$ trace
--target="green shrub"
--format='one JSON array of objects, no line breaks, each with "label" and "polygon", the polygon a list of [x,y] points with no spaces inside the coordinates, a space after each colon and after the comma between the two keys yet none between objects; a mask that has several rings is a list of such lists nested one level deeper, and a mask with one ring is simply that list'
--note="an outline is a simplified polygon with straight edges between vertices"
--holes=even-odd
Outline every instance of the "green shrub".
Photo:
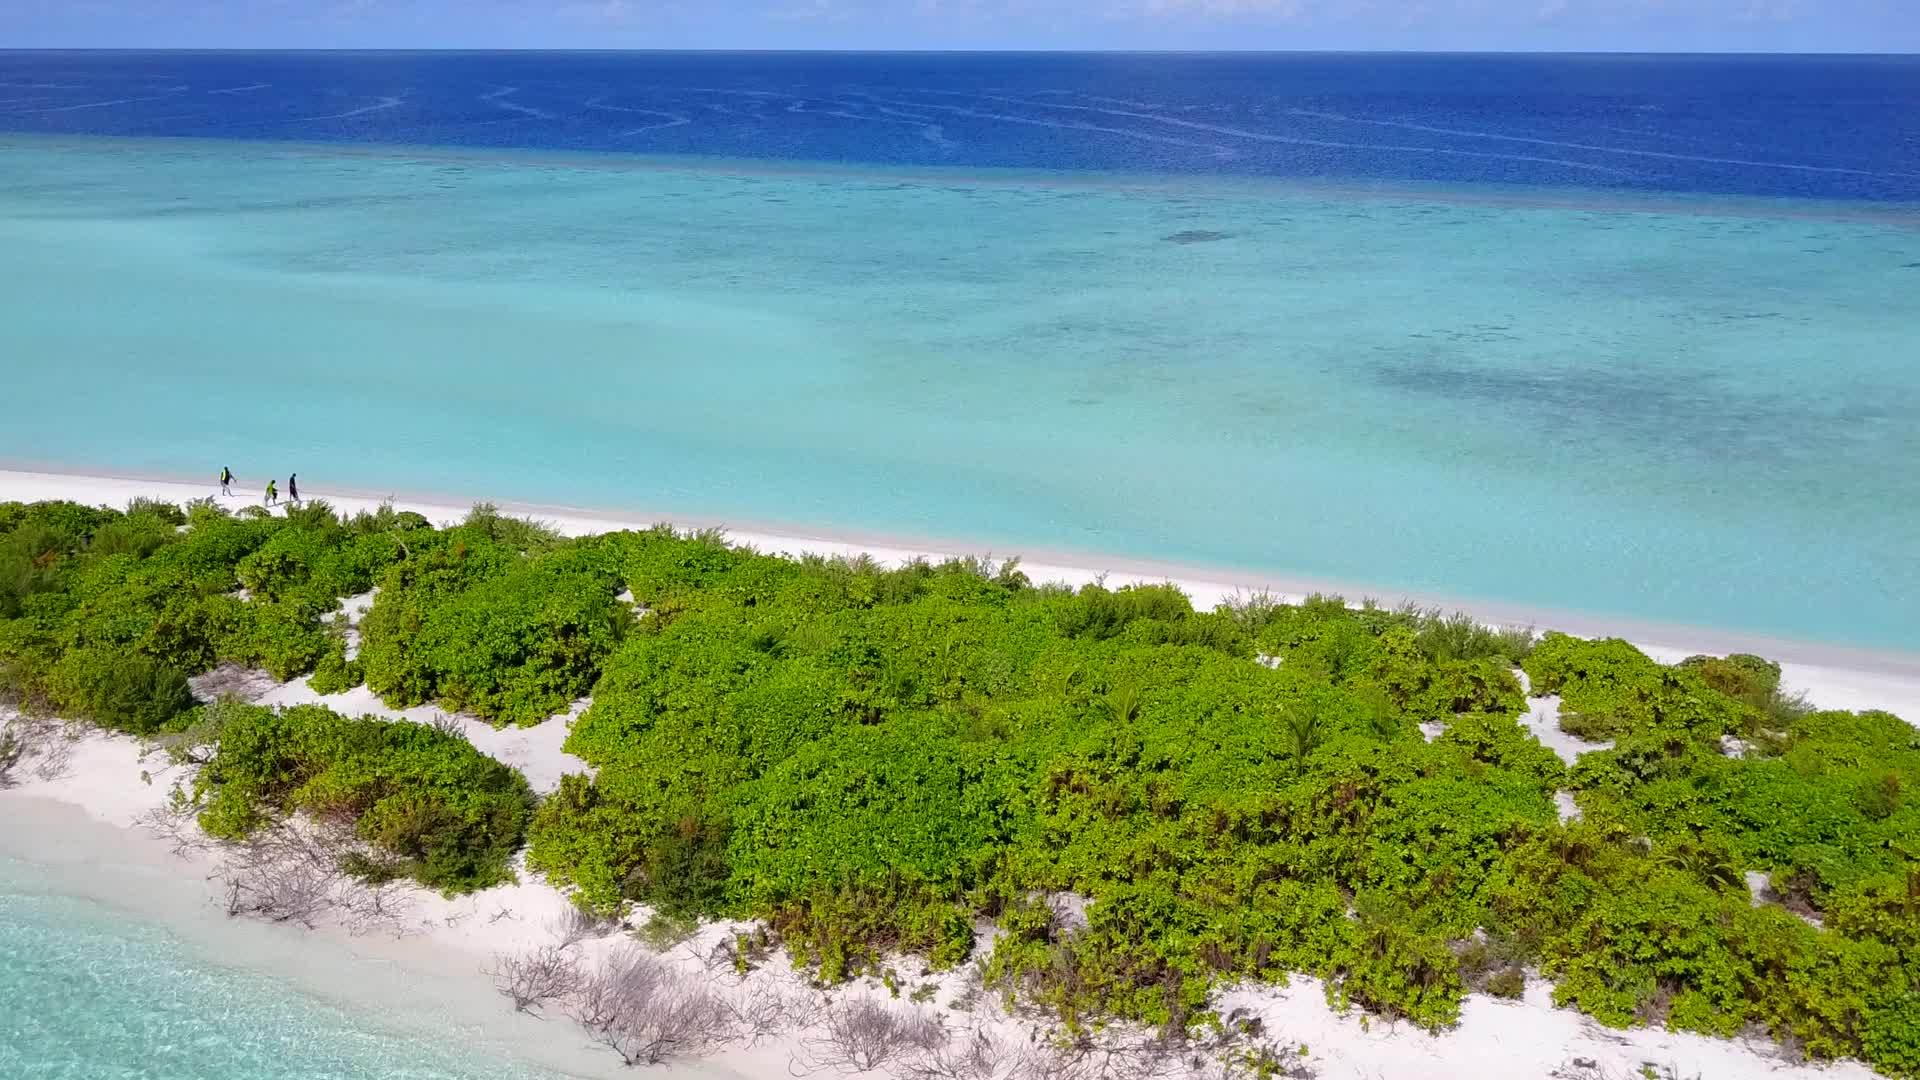
[{"label": "green shrub", "polygon": [[216,706],[218,738],[215,756],[195,775],[194,794],[202,824],[213,836],[242,839],[267,821],[297,812],[352,822],[356,833],[383,857],[357,866],[364,874],[377,877],[405,876],[448,893],[466,892],[512,881],[509,860],[523,840],[534,798],[520,774],[480,753],[465,740],[424,725],[367,718],[352,721],[317,705],[281,709],[228,703]]},{"label": "green shrub", "polygon": [[1508,999],[1520,999],[1524,994],[1526,981],[1524,973],[1519,967],[1506,967],[1494,972],[1488,977],[1485,988],[1486,992],[1496,997]]},{"label": "green shrub", "polygon": [[141,497],[130,501],[125,512],[128,518],[149,517],[169,526],[178,527],[188,524],[188,517],[178,505],[168,502]]},{"label": "green shrub", "polygon": [[315,692],[328,695],[341,693],[361,684],[364,679],[364,673],[357,659],[351,661],[347,657],[346,639],[343,631],[332,633],[324,652],[315,663],[313,672],[307,683]]},{"label": "green shrub", "polygon": [[433,701],[501,723],[535,723],[562,710],[591,689],[602,665],[632,625],[632,614],[615,599],[619,583],[613,571],[587,547],[572,547],[528,558],[489,540],[468,541],[463,531],[453,541],[393,567],[362,627],[364,642],[361,661],[367,685],[395,708]]},{"label": "green shrub", "polygon": [[115,730],[140,735],[154,734],[172,727],[195,703],[185,672],[143,656],[105,648],[72,650],[61,658],[50,673],[49,685],[53,704],[63,712]]},{"label": "green shrub", "polygon": [[1586,641],[1555,633],[1546,635],[1524,664],[1535,693],[1562,695],[1561,729],[1589,740],[1613,739],[1624,735],[1669,732],[1695,738],[1717,739],[1724,734],[1753,732],[1759,725],[1759,711],[1708,685],[1699,666],[1670,668],[1655,663],[1631,645],[1617,639]]},{"label": "green shrub", "polygon": [[1428,659],[1438,663],[1454,661],[1497,660],[1509,666],[1517,666],[1529,656],[1536,643],[1532,631],[1524,629],[1490,627],[1463,611],[1444,616],[1435,611],[1422,613],[1415,618],[1415,637],[1418,648]]}]

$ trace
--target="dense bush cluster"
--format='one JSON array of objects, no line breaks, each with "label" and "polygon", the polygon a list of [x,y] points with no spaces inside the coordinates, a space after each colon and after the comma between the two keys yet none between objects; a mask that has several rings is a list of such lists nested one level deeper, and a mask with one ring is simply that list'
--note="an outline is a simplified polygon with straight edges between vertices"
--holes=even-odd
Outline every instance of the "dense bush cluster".
[{"label": "dense bush cluster", "polygon": [[328,652],[330,638],[323,619],[344,596],[369,589],[378,573],[402,556],[405,534],[426,524],[416,516],[381,512],[342,520],[321,502],[274,517],[260,510],[231,515],[204,503],[186,508],[137,501],[122,512],[63,503],[0,504],[0,694],[119,730],[147,734],[176,724],[193,703],[185,680],[224,661],[265,669],[282,679],[305,673]]},{"label": "dense bush cluster", "polygon": [[216,838],[243,840],[264,824],[300,812],[324,821],[350,822],[365,848],[351,855],[350,870],[375,881],[407,877],[448,892],[470,891],[510,881],[509,860],[523,843],[534,799],[520,774],[481,753],[464,739],[427,725],[371,719],[350,720],[317,705],[280,709],[224,701],[208,707],[204,721],[195,730],[213,743],[215,751],[196,773],[192,798],[202,827]]},{"label": "dense bush cluster", "polygon": [[[344,691],[363,680],[395,708],[433,702],[500,722],[538,722],[587,693],[634,618],[617,598],[626,542],[617,536],[561,543],[551,532],[480,507],[460,526],[434,530],[420,515],[384,509],[343,519],[319,501],[272,516],[257,508],[233,516],[206,503],[186,508],[138,501],[122,512],[63,503],[0,504],[0,694],[142,735],[177,724],[193,703],[185,680],[225,661],[264,669],[283,680],[312,672],[322,692]],[[377,587],[381,593],[363,622],[363,654],[349,661],[344,629],[334,621],[341,599]]]},{"label": "dense bush cluster", "polygon": [[[652,612],[613,655],[568,745],[599,768],[597,778],[573,777],[537,812],[531,859],[597,909],[637,900],[687,914],[761,916],[831,979],[905,948],[951,964],[972,954],[980,917],[999,925],[989,971],[1003,991],[1082,1025],[1113,1015],[1175,1026],[1194,1022],[1219,984],[1301,971],[1324,975],[1337,999],[1437,1027],[1453,1020],[1467,989],[1517,995],[1530,969],[1554,978],[1560,999],[1613,1024],[1658,1023],[1727,1035],[1757,1026],[1818,1056],[1860,1054],[1897,1073],[1920,1066],[1915,988],[1920,932],[1920,817],[1903,793],[1920,775],[1913,729],[1887,714],[1811,713],[1779,697],[1778,668],[1752,657],[1700,658],[1665,668],[1623,643],[1493,632],[1466,620],[1317,600],[1196,612],[1171,588],[1035,589],[1017,574],[969,564],[898,568],[765,558],[700,538],[628,537],[625,583]],[[1522,727],[1521,664],[1538,692],[1563,694],[1568,731],[1614,742],[1568,769]],[[1780,902],[1754,903],[1743,874],[1770,874]],[[1585,818],[1563,825],[1553,800],[1574,791]]]},{"label": "dense bush cluster", "polygon": [[380,579],[380,595],[361,626],[364,642],[359,662],[366,684],[392,706],[403,707],[432,701],[500,723],[534,723],[561,711],[592,688],[602,664],[622,639],[634,616],[617,598],[623,538],[599,537],[564,543],[545,530],[502,517],[483,506],[461,526],[421,536]]},{"label": "dense bush cluster", "polygon": [[[1611,1024],[1652,1023],[1724,1035],[1758,1029],[1816,1056],[1860,1055],[1890,1074],[1920,1076],[1920,797],[1920,738],[1891,714],[1815,712],[1781,696],[1778,667],[1753,656],[1703,657],[1661,666],[1626,643],[1493,631],[1464,618],[1314,599],[1293,606],[1254,600],[1200,613],[1172,587],[1035,587],[1013,567],[966,562],[884,569],[869,562],[777,559],[663,529],[567,541],[484,508],[447,530],[391,512],[343,521],[320,509],[274,518],[140,504],[120,512],[47,504],[0,506],[0,692],[137,733],[178,726],[193,707],[183,679],[223,659],[304,673],[328,689],[365,683],[396,707],[434,701],[500,722],[534,722],[591,693],[568,743],[597,773],[570,777],[532,813],[529,861],[599,912],[641,901],[674,916],[760,917],[827,980],[878,968],[889,951],[912,950],[943,966],[982,957],[998,990],[1082,1028],[1116,1016],[1180,1029],[1198,1023],[1221,984],[1313,972],[1339,1000],[1436,1028],[1454,1020],[1469,989],[1513,996],[1538,972],[1561,1000]],[[496,881],[526,813],[525,789],[419,727],[344,720],[320,710],[231,712],[203,790],[208,828],[231,835],[291,809],[344,814],[404,872],[449,889]],[[1561,703],[1561,727],[1596,746],[1569,768],[1527,730],[1520,672]],[[378,585],[355,660],[326,618],[338,598]],[[1582,814],[1563,823],[1555,795],[1571,792]]]}]

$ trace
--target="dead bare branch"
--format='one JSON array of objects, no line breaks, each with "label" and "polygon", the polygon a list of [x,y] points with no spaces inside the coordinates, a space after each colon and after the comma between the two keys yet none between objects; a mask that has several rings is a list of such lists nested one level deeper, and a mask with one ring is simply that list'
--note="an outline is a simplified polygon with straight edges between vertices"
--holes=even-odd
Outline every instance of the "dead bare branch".
[{"label": "dead bare branch", "polygon": [[0,708],[0,767],[0,790],[17,786],[26,767],[31,763],[33,775],[43,781],[52,781],[65,774],[70,759],[72,746],[81,733],[77,727],[46,715],[22,713],[10,708]]},{"label": "dead bare branch", "polygon": [[1037,1074],[1030,1059],[1037,1057],[1033,1047],[977,1026],[958,1036],[908,1054],[890,1071],[902,1080],[1014,1080]]},{"label": "dead bare branch", "polygon": [[17,732],[13,724],[8,724],[4,729],[0,729],[0,789],[12,788],[17,785],[15,770],[27,753],[27,744],[23,736]]},{"label": "dead bare branch", "polygon": [[296,922],[309,929],[315,927],[319,915],[333,906],[333,891],[339,879],[338,874],[305,862],[249,865],[235,869],[224,875],[227,892],[227,915],[232,916],[251,915],[277,922]]},{"label": "dead bare branch", "polygon": [[357,886],[346,886],[341,889],[341,907],[346,913],[349,932],[357,936],[378,930],[388,932],[397,937],[405,933],[415,887],[406,881],[390,880]]},{"label": "dead bare branch", "polygon": [[196,807],[179,798],[168,804],[151,810],[138,819],[138,824],[157,837],[167,841],[174,856],[184,857],[191,853],[207,850],[213,846],[213,841],[198,827]]},{"label": "dead bare branch", "polygon": [[221,869],[214,874],[227,888],[227,915],[250,915],[275,922],[298,922],[310,930],[328,910],[348,909],[357,883],[342,867],[342,860],[358,846],[345,824],[294,819],[266,824],[244,840],[221,845]]},{"label": "dead bare branch", "polygon": [[1197,1060],[1190,1060],[1183,1052],[1193,1048],[1146,1034],[1122,1035],[1110,1033],[1099,1040],[1086,1035],[1074,1040],[1044,1044],[1034,1047],[1023,1063],[1022,1076],[1032,1076],[1046,1080],[1153,1080],[1196,1072],[1206,1064],[1204,1055],[1196,1055]]},{"label": "dead bare branch", "polygon": [[551,921],[550,928],[561,949],[570,948],[585,941],[605,937],[619,928],[618,920],[588,912],[576,906],[570,906],[565,914]]},{"label": "dead bare branch", "polygon": [[819,1018],[823,1005],[817,993],[801,990],[789,991],[773,985],[761,984],[737,989],[717,997],[727,1015],[731,1030],[731,1038],[747,1046],[754,1046],[769,1038],[809,1026]]},{"label": "dead bare branch", "polygon": [[231,698],[246,702],[254,702],[279,685],[279,681],[266,671],[228,662],[220,665],[207,672],[189,678],[188,682],[197,697],[205,701],[217,701],[223,698]]},{"label": "dead bare branch", "polygon": [[728,1012],[710,991],[687,975],[672,970],[650,955],[636,949],[625,949],[608,958],[576,994],[572,1013],[595,1041],[616,1052],[627,1065],[650,1065],[709,1052],[727,1039],[731,1028]]},{"label": "dead bare branch", "polygon": [[697,957],[709,971],[730,973],[743,980],[764,963],[772,953],[776,941],[765,926],[756,926],[749,930],[736,933],[717,941],[705,957]]},{"label": "dead bare branch", "polygon": [[581,989],[586,980],[578,959],[567,952],[565,945],[548,945],[519,956],[497,954],[489,972],[501,994],[510,998],[518,1011],[537,1015],[545,1005],[570,997]]},{"label": "dead bare branch", "polygon": [[865,998],[834,1003],[826,1008],[815,1033],[804,1040],[798,1063],[809,1072],[833,1069],[845,1072],[864,1072],[885,1067],[911,1054],[927,1052],[948,1042],[945,1028],[939,1017],[917,1010],[899,1010]]}]

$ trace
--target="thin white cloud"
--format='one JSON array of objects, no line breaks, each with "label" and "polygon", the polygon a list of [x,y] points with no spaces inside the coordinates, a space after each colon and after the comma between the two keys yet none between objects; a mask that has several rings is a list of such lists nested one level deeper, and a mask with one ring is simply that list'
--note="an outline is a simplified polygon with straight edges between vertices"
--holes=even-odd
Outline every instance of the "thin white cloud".
[{"label": "thin white cloud", "polygon": [[1310,16],[1313,6],[1306,0],[1144,0],[1136,10],[1143,14],[1160,15],[1193,13],[1206,16],[1235,17],[1257,16],[1284,21],[1295,21]]},{"label": "thin white cloud", "polygon": [[801,0],[801,2],[788,6],[767,10],[767,17],[775,21],[795,23],[837,23],[849,20],[856,13],[834,0]]}]

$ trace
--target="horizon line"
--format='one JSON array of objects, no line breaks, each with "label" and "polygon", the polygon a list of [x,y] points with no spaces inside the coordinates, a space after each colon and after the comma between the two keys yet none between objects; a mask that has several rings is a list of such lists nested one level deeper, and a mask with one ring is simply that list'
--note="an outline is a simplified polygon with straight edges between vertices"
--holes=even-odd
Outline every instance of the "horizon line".
[{"label": "horizon line", "polygon": [[1920,59],[1920,50],[1881,52],[1840,50],[1695,50],[1624,49],[1562,50],[1498,49],[1159,49],[1091,48],[906,48],[757,47],[613,48],[573,46],[538,47],[380,46],[330,47],[270,46],[46,46],[0,47],[0,55],[31,53],[97,53],[350,54],[373,53],[541,54],[648,55],[703,54],[730,55],[1003,55],[1216,56],[1261,56],[1660,57],[1847,58]]}]

